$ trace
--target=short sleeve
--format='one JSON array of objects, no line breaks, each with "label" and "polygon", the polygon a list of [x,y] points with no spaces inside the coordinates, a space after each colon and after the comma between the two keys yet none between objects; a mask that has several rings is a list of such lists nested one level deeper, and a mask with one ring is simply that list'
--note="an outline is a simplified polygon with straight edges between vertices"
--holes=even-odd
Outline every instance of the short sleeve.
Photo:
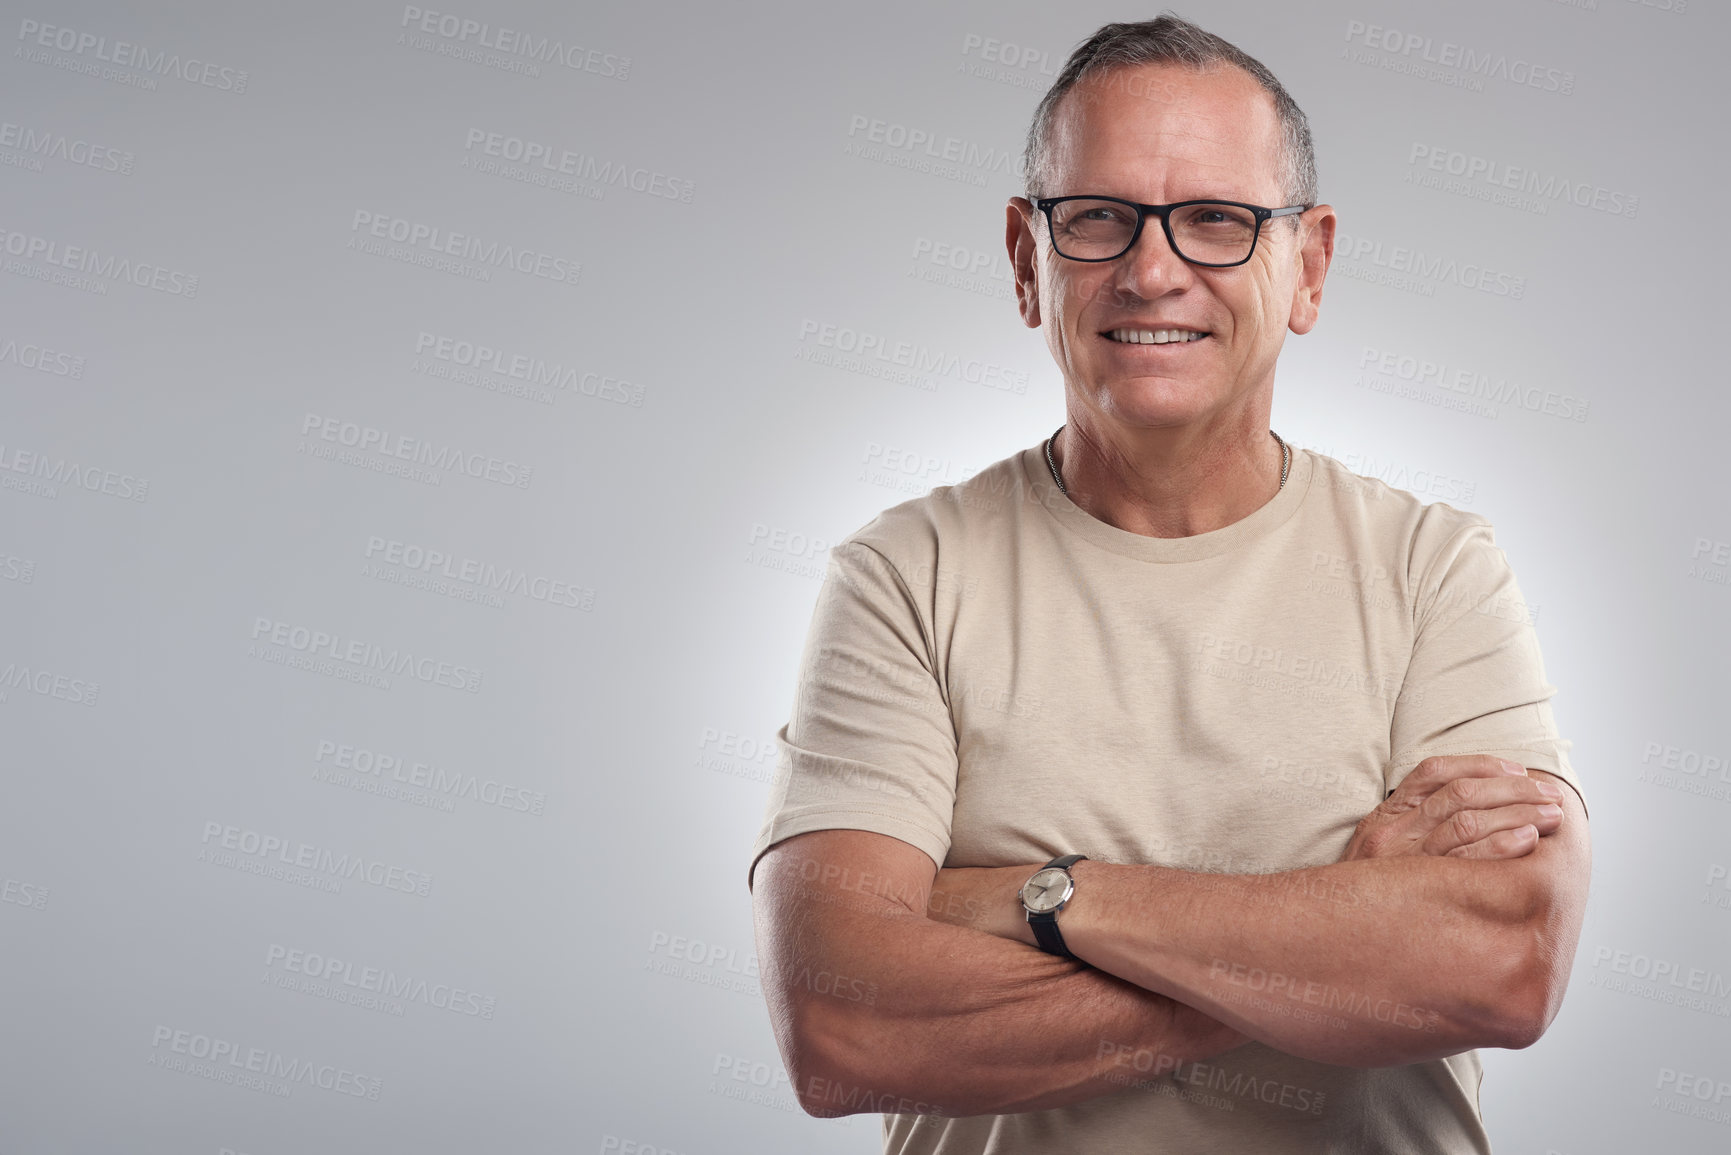
[{"label": "short sleeve", "polygon": [[1412,656],[1393,715],[1386,785],[1390,791],[1423,759],[1436,755],[1490,754],[1559,776],[1585,798],[1567,755],[1571,744],[1558,735],[1550,704],[1556,688],[1547,683],[1531,615],[1503,551],[1495,545],[1492,528],[1481,520],[1453,530],[1427,560],[1415,556],[1415,630]]},{"label": "short sleeve", "polygon": [[758,859],[773,845],[795,835],[823,829],[857,829],[881,833],[910,843],[941,865],[948,853],[957,779],[957,741],[950,709],[940,684],[936,651],[914,596],[892,563],[870,546],[852,540],[833,547],[802,654],[791,718],[776,734],[777,768],[765,818],[748,867],[748,887]]}]

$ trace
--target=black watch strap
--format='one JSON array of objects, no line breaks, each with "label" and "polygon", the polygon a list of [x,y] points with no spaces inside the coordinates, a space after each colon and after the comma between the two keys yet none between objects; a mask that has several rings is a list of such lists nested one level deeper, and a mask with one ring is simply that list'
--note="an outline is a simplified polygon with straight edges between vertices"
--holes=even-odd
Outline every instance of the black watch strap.
[{"label": "black watch strap", "polygon": [[[1057,911],[1038,913],[1029,911],[1026,917],[1041,949],[1048,953],[1075,960],[1075,955],[1068,950],[1057,924]],[[1055,867],[1067,869],[1075,863],[1088,857],[1081,854],[1071,854],[1055,858],[1042,869]]]}]

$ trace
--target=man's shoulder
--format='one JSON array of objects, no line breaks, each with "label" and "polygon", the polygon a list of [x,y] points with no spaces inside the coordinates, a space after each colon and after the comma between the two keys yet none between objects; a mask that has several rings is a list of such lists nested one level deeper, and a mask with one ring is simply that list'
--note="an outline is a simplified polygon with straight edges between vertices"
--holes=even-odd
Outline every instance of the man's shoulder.
[{"label": "man's shoulder", "polygon": [[1021,449],[985,467],[956,484],[935,486],[930,492],[889,507],[837,544],[837,549],[863,546],[881,555],[898,568],[934,564],[940,553],[965,553],[972,543],[1000,542],[1007,522],[1023,515],[1029,494]]},{"label": "man's shoulder", "polygon": [[1416,556],[1432,556],[1450,542],[1481,535],[1488,539],[1492,533],[1491,521],[1482,515],[1440,500],[1430,501],[1381,479],[1354,471],[1348,464],[1315,449],[1306,449],[1314,461],[1311,488],[1317,498],[1319,511],[1352,531]]}]

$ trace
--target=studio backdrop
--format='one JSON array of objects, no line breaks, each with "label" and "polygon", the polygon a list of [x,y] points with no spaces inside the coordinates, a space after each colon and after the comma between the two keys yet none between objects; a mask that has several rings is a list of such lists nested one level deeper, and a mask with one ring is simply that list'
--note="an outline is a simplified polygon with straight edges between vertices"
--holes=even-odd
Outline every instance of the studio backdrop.
[{"label": "studio backdrop", "polygon": [[[811,1119],[798,1109],[761,998],[746,873],[828,548],[883,510],[1036,443],[1063,421],[1062,384],[1041,335],[1019,323],[1001,237],[1031,111],[1073,46],[1104,22],[1157,13],[1121,3],[563,4],[543,0],[246,4],[4,0],[0,40],[0,964],[7,1006],[0,1058],[0,1149],[10,1154],[875,1152],[879,1118]],[[1484,1112],[1500,1153],[1721,1152],[1731,1145],[1731,513],[1725,467],[1731,410],[1718,340],[1727,306],[1725,7],[1703,0],[1219,1],[1178,10],[1269,64],[1309,114],[1341,232],[1316,331],[1288,339],[1276,383],[1273,428],[1392,486],[1488,516],[1521,582],[1575,761],[1593,817],[1594,890],[1567,1000],[1548,1035],[1526,1052],[1485,1051]]]}]

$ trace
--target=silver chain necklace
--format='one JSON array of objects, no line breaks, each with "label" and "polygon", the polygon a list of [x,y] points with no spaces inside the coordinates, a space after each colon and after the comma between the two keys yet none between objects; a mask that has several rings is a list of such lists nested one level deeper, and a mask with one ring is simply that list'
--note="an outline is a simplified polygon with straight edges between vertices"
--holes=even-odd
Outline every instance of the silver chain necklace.
[{"label": "silver chain necklace", "polygon": [[[1067,494],[1067,490],[1060,475],[1052,453],[1052,444],[1056,437],[1066,427],[1061,425],[1045,442],[1045,454],[1051,474],[1060,492]],[[1289,475],[1290,461],[1290,449],[1287,443],[1270,428],[1270,433],[1280,445],[1282,450],[1282,463],[1278,489],[1283,489]]]}]

